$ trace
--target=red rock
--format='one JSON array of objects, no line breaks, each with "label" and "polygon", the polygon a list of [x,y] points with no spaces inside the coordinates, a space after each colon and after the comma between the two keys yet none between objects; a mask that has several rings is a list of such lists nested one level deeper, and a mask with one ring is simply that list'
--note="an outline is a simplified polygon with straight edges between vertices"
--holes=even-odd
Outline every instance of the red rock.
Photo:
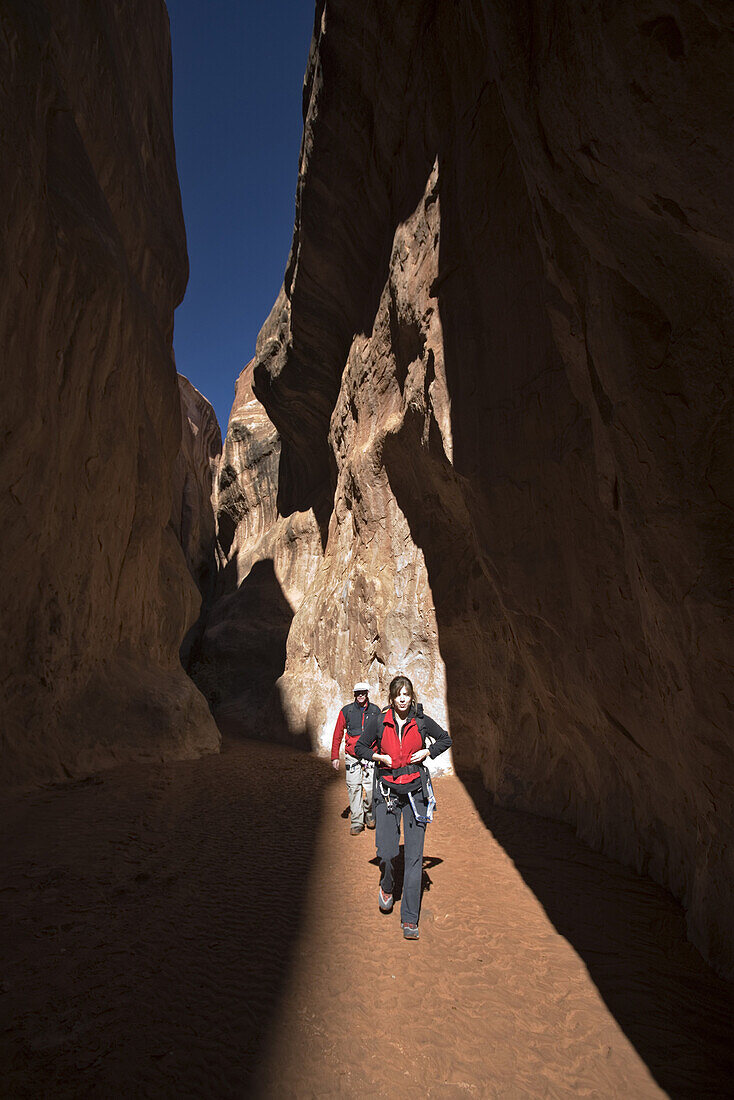
[{"label": "red rock", "polygon": [[278,498],[283,515],[313,508],[326,540],[323,563],[292,624],[284,681],[288,705],[322,745],[330,710],[358,673],[383,685],[397,670],[412,673],[431,707],[446,701],[459,772],[476,767],[499,802],[571,822],[584,839],[656,878],[684,902],[692,941],[725,973],[734,973],[730,652],[732,252],[733,196],[728,109],[732,39],[720,4],[678,3],[670,15],[629,2],[585,9],[503,3],[395,5],[388,9],[337,1],[319,5],[305,88],[306,115],[292,250],[282,292],[258,344],[253,386],[282,438]]},{"label": "red rock", "polygon": [[293,514],[286,519],[279,516],[277,502],[280,439],[259,401],[252,394],[252,362],[240,374],[224,447],[215,478],[213,501],[216,515],[220,572],[215,595],[207,608],[188,661],[189,671],[208,699],[220,729],[226,733],[298,742],[305,733],[304,717],[285,701],[286,687],[281,681],[294,611],[301,605],[322,562],[321,539],[313,511]]},{"label": "red rock", "polygon": [[220,738],[202,698],[180,668],[177,647],[198,610],[199,598],[171,526],[171,474],[181,440],[180,403],[172,354],[173,310],[185,291],[188,267],[173,144],[169,29],[164,3],[135,0],[127,4],[50,2],[3,7],[0,62],[3,79],[0,192],[4,266],[0,313],[3,377],[0,518],[4,534],[1,553],[2,783],[17,783],[86,772],[126,759],[190,755],[215,750]]},{"label": "red rock", "polygon": [[212,406],[184,375],[177,374],[181,402],[182,438],[174,472],[172,492],[173,501],[171,522],[184,551],[187,565],[204,598],[212,592],[217,570],[215,520],[212,502],[213,483],[222,450],[221,432]]}]

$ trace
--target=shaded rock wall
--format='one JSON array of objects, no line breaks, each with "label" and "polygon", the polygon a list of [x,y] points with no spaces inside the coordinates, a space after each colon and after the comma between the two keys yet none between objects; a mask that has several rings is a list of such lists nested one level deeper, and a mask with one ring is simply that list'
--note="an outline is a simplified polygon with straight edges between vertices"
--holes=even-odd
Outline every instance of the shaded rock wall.
[{"label": "shaded rock wall", "polygon": [[172,357],[173,310],[184,293],[188,268],[172,136],[170,41],[165,5],[157,2],[37,2],[0,4],[0,112],[0,200],[3,256],[0,335],[3,359],[0,466],[2,694],[2,782],[13,783],[89,771],[132,756],[156,758],[214,750],[220,740],[203,699],[180,668],[177,646],[198,610],[199,597],[170,522],[172,473],[181,437],[180,401]]},{"label": "shaded rock wall", "polygon": [[172,508],[171,521],[184,553],[187,565],[203,597],[207,597],[213,590],[217,575],[216,530],[212,499],[213,483],[222,450],[221,432],[214,410],[205,397],[182,375],[178,373],[182,426],[181,444],[174,469],[172,492]]},{"label": "shaded rock wall", "polygon": [[732,803],[730,567],[731,523],[732,172],[726,92],[732,67],[731,14],[719,3],[585,5],[486,2],[355,5],[351,0],[319,2],[304,92],[305,119],[293,244],[283,290],[259,341],[253,385],[282,437],[277,500],[282,514],[314,508],[327,539],[320,576],[293,619],[285,677],[300,686],[297,719],[311,714],[313,738],[319,740],[324,688],[334,680],[346,691],[353,668],[386,679],[400,668],[414,674],[430,705],[440,706],[443,683],[459,771],[477,768],[500,802],[571,821],[585,839],[655,877],[685,902],[693,942],[725,972],[732,973]]}]

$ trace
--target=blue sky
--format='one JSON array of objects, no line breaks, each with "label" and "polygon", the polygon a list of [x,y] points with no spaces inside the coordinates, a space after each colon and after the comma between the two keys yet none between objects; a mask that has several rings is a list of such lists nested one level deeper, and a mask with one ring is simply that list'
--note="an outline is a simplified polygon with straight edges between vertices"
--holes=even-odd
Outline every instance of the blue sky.
[{"label": "blue sky", "polygon": [[253,355],[257,334],[279,291],[291,242],[302,119],[301,92],[316,5],[310,0],[167,0],[172,34],[174,123],[177,159],[187,233],[190,273],[185,299],[176,312],[174,343],[177,367],[213,404],[224,436],[238,374]]}]

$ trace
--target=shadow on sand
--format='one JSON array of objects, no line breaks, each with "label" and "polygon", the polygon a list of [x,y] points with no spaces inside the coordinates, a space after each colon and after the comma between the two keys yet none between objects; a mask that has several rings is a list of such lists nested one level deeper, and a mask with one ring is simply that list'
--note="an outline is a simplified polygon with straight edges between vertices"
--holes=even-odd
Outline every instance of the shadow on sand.
[{"label": "shadow on sand", "polygon": [[727,1097],[732,1095],[734,1035],[734,997],[731,985],[716,976],[687,939],[682,907],[663,888],[583,844],[568,826],[532,815],[495,807],[478,774],[471,771],[460,776],[489,831],[506,851],[554,925],[583,960],[604,1001],[658,1083],[672,1098]]},{"label": "shadow on sand", "polygon": [[[401,900],[404,874],[404,846],[401,842],[398,854],[394,862],[394,887],[393,896],[395,905]],[[422,864],[421,893],[423,900],[433,885],[429,870],[444,862],[441,858],[423,855]],[[379,859],[375,856],[368,862],[379,869],[380,865]]]},{"label": "shadow on sand", "polygon": [[0,804],[4,856],[0,887],[4,901],[0,922],[0,1092],[5,1096],[158,1096],[238,1097],[252,1094],[251,1085],[291,975],[310,879],[325,790],[334,775],[324,762],[286,747],[239,741],[225,744],[222,755],[169,764],[125,766],[78,784],[59,785]]}]

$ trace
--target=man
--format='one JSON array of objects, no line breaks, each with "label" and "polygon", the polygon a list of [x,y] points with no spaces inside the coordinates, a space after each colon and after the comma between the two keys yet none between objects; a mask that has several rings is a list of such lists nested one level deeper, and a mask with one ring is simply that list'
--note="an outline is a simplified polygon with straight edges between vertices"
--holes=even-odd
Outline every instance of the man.
[{"label": "man", "polygon": [[[339,713],[334,730],[331,755],[332,767],[338,772],[341,741],[345,738],[345,758],[346,780],[351,816],[351,836],[362,832],[366,824],[369,829],[376,828],[372,805],[374,765],[370,762],[363,763],[355,757],[354,751],[357,740],[365,731],[370,737],[370,741],[377,737],[381,713],[380,708],[368,700],[369,685],[363,681],[354,685],[354,702],[344,706]],[[363,802],[363,786],[366,797]]]}]

